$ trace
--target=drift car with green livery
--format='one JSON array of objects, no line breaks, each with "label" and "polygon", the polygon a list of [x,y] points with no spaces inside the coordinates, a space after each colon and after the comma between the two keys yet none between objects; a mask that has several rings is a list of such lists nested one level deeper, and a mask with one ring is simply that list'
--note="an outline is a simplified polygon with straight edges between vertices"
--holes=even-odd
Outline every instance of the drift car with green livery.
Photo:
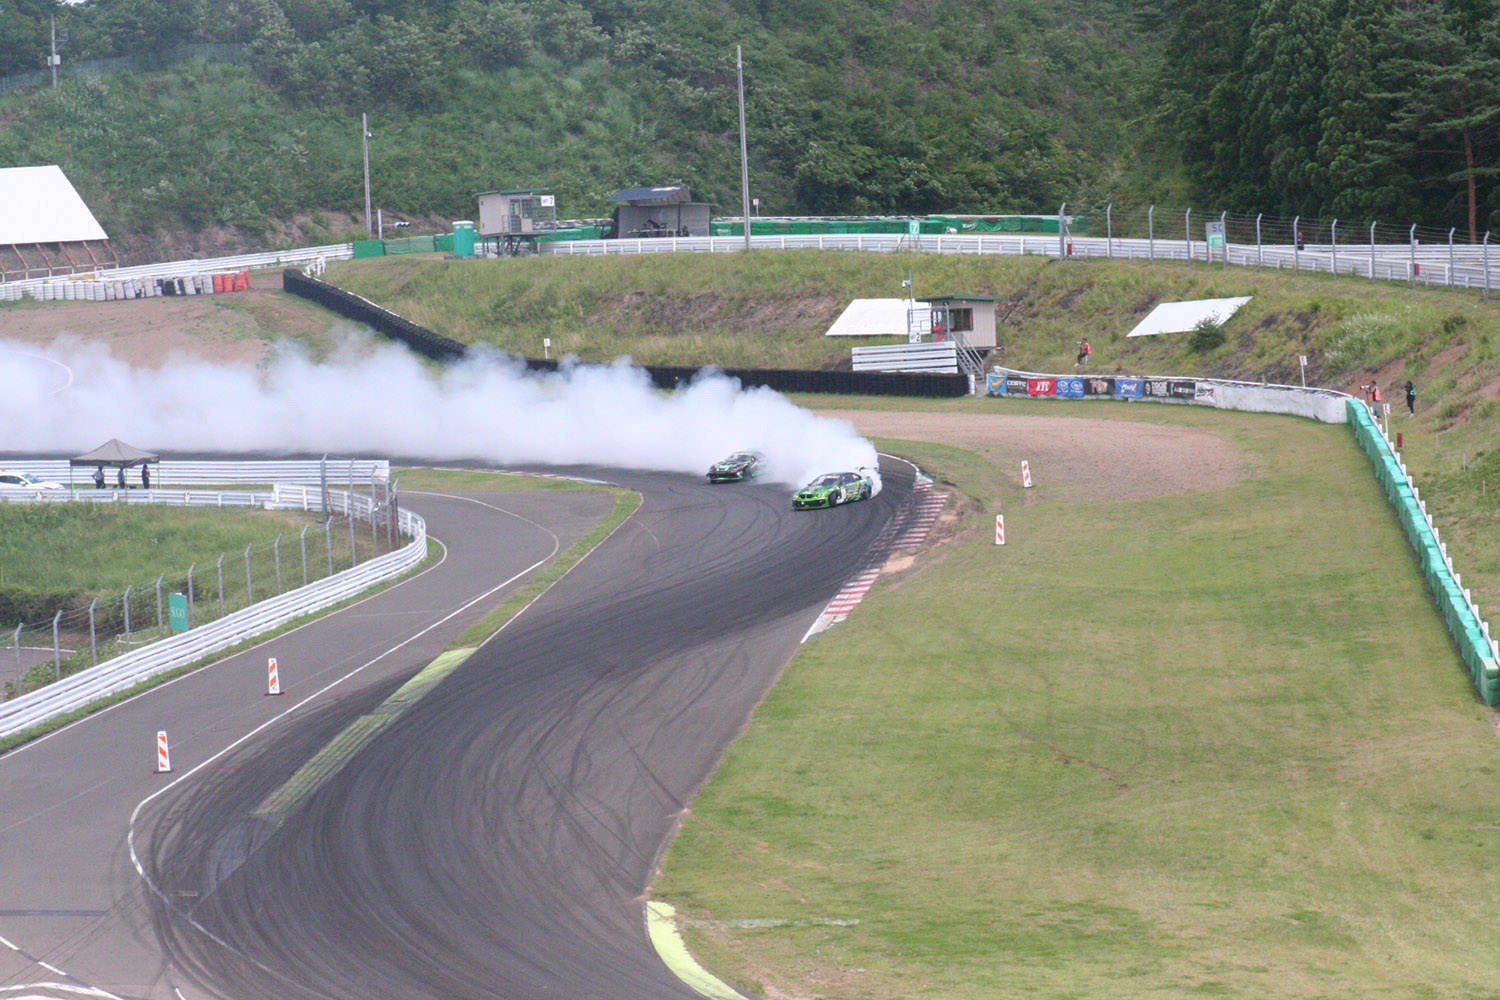
[{"label": "drift car with green livery", "polygon": [[712,466],[707,473],[708,480],[713,483],[735,482],[753,478],[759,474],[765,457],[756,451],[741,451],[733,454]]},{"label": "drift car with green livery", "polygon": [[874,492],[873,478],[857,471],[824,474],[805,486],[794,495],[792,503],[793,510],[802,510],[826,508],[870,498]]}]

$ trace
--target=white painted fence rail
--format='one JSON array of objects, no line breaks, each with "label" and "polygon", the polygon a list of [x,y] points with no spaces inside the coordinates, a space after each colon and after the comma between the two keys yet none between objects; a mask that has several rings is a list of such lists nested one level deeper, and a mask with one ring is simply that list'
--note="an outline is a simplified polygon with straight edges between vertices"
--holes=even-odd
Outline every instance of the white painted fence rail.
[{"label": "white painted fence rail", "polygon": [[[1300,249],[1293,245],[1231,243],[1225,248],[1209,248],[1203,240],[1130,238],[1044,234],[985,234],[836,234],[751,236],[751,249],[805,249],[886,252],[950,253],[990,255],[1039,255],[1057,259],[1095,257],[1189,262],[1279,269],[1336,274],[1407,283],[1483,289],[1500,288],[1500,247],[1388,244],[1306,245]],[[745,250],[744,236],[624,240],[582,240],[541,244],[541,253],[559,255],[646,254],[655,253],[731,253]]]},{"label": "white painted fence rail", "polygon": [[[399,529],[412,540],[401,548],[305,586],[288,591],[224,617],[116,657],[0,705],[0,737],[14,735],[129,688],[145,680],[183,666],[356,595],[377,584],[390,580],[420,563],[427,553],[425,520],[403,509],[399,511]],[[330,489],[331,507],[335,513],[370,519],[373,505],[369,497]],[[321,511],[320,490],[296,487],[278,489],[272,503]]]},{"label": "white painted fence rail", "polygon": [[[1290,245],[1233,243],[1211,250],[1203,240],[1160,238],[1122,238],[1079,234],[832,234],[751,236],[752,249],[802,249],[1018,255],[1196,261],[1341,274],[1378,280],[1490,290],[1500,286],[1500,255],[1481,245],[1403,243]],[[150,283],[159,278],[193,279],[222,272],[295,266],[320,271],[328,261],[353,258],[352,242],[272,252],[124,267],[97,272],[95,282],[122,287],[81,293],[79,278],[37,278],[0,284],[0,301],[29,295],[39,298],[131,298],[134,293],[122,290],[129,281]],[[542,254],[585,255],[701,252],[738,252],[746,248],[744,236],[562,241],[540,244]]]},{"label": "white painted fence rail", "polygon": [[[90,285],[132,287],[129,283],[154,283],[155,279],[178,278],[189,279],[225,272],[311,266],[320,267],[329,260],[352,259],[353,243],[320,246],[224,257],[195,259],[106,269],[94,272],[90,279],[81,276],[34,278],[0,284],[0,300],[15,300],[25,296],[41,299],[89,299],[97,296],[80,291]],[[138,296],[104,291],[97,298],[129,298]]]},{"label": "white painted fence rail", "polygon": [[[325,466],[330,485],[347,486],[352,482],[356,487],[369,484],[373,480],[383,483],[390,479],[389,460],[330,458],[324,464],[317,460],[198,460],[165,458],[150,467],[153,485],[173,486],[288,483],[297,484],[319,484]],[[71,467],[66,459],[19,459],[0,459],[0,469],[30,474],[44,480],[67,483],[71,480],[76,487],[92,489],[92,466]],[[127,470],[127,483],[132,487],[140,487],[140,469]],[[115,470],[106,468],[106,488],[115,487]],[[128,492],[145,492],[137,489]]]}]

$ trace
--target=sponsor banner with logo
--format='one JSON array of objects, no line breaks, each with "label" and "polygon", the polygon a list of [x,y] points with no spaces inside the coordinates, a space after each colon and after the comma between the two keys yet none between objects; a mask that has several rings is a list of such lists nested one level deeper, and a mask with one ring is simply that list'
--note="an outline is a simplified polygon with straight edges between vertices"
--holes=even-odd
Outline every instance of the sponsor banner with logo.
[{"label": "sponsor banner with logo", "polygon": [[1198,401],[1213,403],[1215,398],[1215,389],[1213,385],[1197,385],[1194,392],[1193,398]]},{"label": "sponsor banner with logo", "polygon": [[1140,398],[1144,396],[1144,379],[1137,377],[1114,378],[1114,393],[1117,398]]},{"label": "sponsor banner with logo", "polygon": [[1083,379],[1084,393],[1087,396],[1113,396],[1115,379],[1111,378],[1087,377]]},{"label": "sponsor banner with logo", "polygon": [[1145,379],[1144,396],[1149,398],[1180,399],[1191,400],[1195,398],[1196,390],[1196,382],[1188,380]]},{"label": "sponsor banner with logo", "polygon": [[1006,392],[1010,394],[1018,394],[1023,395],[1029,392],[1028,384],[1029,380],[1027,378],[1018,376],[1007,376],[1005,380]]},{"label": "sponsor banner with logo", "polygon": [[996,395],[1005,393],[1007,390],[1007,380],[1003,373],[993,372],[987,373],[986,380],[986,390],[988,395]]},{"label": "sponsor banner with logo", "polygon": [[1084,394],[1084,385],[1085,379],[1078,377],[1061,377],[1056,380],[1055,395],[1064,398],[1082,398]]},{"label": "sponsor banner with logo", "polygon": [[1050,378],[1028,378],[1026,391],[1028,395],[1039,396],[1047,396],[1054,395],[1057,380]]}]

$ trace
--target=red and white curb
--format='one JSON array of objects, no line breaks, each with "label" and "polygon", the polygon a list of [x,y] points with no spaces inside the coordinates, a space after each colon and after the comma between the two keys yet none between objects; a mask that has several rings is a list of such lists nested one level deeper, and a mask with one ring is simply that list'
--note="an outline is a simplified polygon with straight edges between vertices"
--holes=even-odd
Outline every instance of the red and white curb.
[{"label": "red and white curb", "polygon": [[934,493],[930,490],[930,480],[927,484],[919,486],[920,494],[910,527],[894,547],[899,548],[914,548],[923,545],[947,501],[949,495]]},{"label": "red and white curb", "polygon": [[860,569],[825,607],[803,638],[803,642],[847,619],[879,576],[891,552],[897,549],[918,547],[924,543],[948,498],[948,494],[936,494],[931,491],[932,480],[923,474],[914,484],[912,502],[905,506],[880,533],[871,547],[871,553]]}]

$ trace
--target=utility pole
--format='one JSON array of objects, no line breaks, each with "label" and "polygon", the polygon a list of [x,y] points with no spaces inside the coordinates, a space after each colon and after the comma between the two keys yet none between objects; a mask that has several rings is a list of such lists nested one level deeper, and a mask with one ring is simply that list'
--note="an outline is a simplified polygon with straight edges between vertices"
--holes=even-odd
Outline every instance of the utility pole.
[{"label": "utility pole", "polygon": [[371,209],[369,160],[369,142],[370,134],[368,130],[367,114],[362,113],[361,120],[361,128],[364,174],[364,207],[367,230],[367,238],[373,238],[374,233]]},{"label": "utility pole", "polygon": [[747,150],[742,51],[741,46],[736,45],[738,86],[742,198],[742,215],[744,222],[744,242],[746,251],[751,248],[751,229]]},{"label": "utility pole", "polygon": [[60,62],[60,57],[57,50],[57,35],[55,15],[51,15],[50,19],[51,25],[51,43],[48,64],[51,70],[51,85],[54,90],[57,85],[57,69]]}]

